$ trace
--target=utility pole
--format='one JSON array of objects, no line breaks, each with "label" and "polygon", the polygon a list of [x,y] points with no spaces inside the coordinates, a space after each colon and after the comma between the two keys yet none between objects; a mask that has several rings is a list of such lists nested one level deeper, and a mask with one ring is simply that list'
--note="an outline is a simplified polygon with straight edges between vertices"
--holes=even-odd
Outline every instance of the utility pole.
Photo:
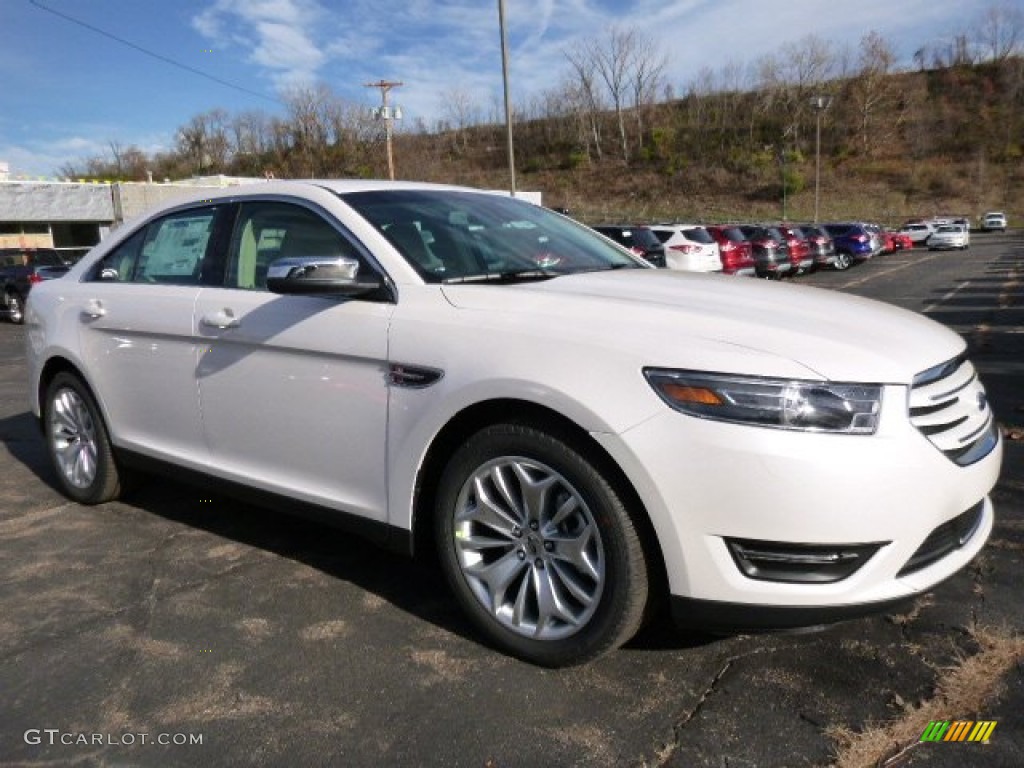
[{"label": "utility pole", "polygon": [[393,182],[395,175],[392,145],[392,120],[402,118],[400,107],[391,108],[388,103],[388,94],[391,89],[402,86],[403,82],[382,80],[374,83],[364,83],[366,87],[380,88],[383,105],[376,111],[376,116],[384,121],[385,127],[387,160],[389,177]]},{"label": "utility pole", "polygon": [[504,102],[507,138],[507,149],[510,178],[510,193],[514,197],[516,193],[516,187],[514,153],[511,106],[509,85],[507,43],[505,24],[504,0],[498,0],[499,26],[500,30],[504,95]]},{"label": "utility pole", "polygon": [[827,109],[831,102],[831,97],[827,96],[817,96],[811,99],[811,104],[816,112],[816,132],[815,193],[814,216],[814,223],[817,224],[819,220],[820,176],[820,162],[821,154],[820,150],[821,140],[821,121],[822,113]]}]

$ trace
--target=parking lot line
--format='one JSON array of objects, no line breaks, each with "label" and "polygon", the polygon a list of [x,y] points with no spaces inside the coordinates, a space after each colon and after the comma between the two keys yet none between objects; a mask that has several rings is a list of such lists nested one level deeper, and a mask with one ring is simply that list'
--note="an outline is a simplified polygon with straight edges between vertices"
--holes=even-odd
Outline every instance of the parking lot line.
[{"label": "parking lot line", "polygon": [[972,281],[966,280],[968,281],[963,281],[957,286],[935,301],[925,307],[921,310],[923,314],[926,314],[950,299],[960,291],[970,285]]},{"label": "parking lot line", "polygon": [[853,287],[862,285],[876,278],[897,272],[914,265],[923,263],[936,258],[935,254],[916,260],[901,262],[891,268],[874,273],[859,279],[848,282],[839,286],[840,291]]}]

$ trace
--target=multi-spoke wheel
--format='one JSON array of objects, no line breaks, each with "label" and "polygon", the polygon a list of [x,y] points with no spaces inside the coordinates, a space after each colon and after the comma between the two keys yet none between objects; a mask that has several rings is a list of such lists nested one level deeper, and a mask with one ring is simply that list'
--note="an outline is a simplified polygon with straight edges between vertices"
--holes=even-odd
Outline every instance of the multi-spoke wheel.
[{"label": "multi-spoke wheel", "polygon": [[834,263],[834,269],[841,271],[848,269],[851,266],[852,258],[850,254],[842,251],[837,251]]},{"label": "multi-spoke wheel", "polygon": [[443,475],[439,489],[436,522],[441,558],[450,582],[468,614],[493,641],[514,654],[539,664],[558,666],[589,660],[627,641],[639,629],[647,599],[648,583],[646,562],[634,522],[614,489],[582,453],[549,433],[526,426],[496,425],[474,435],[454,454]]},{"label": "multi-spoke wheel", "polygon": [[120,494],[120,478],[102,416],[89,390],[79,378],[69,373],[61,373],[54,377],[47,389],[43,406],[43,416],[46,442],[61,486],[66,495],[81,503],[96,504],[112,500]]}]

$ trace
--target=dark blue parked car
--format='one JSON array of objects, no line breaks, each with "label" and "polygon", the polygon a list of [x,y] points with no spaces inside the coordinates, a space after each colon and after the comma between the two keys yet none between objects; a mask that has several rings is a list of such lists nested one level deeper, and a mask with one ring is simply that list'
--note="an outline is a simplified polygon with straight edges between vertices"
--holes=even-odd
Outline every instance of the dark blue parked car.
[{"label": "dark blue parked car", "polygon": [[845,270],[855,261],[862,261],[871,258],[874,252],[871,234],[862,225],[853,223],[830,223],[823,226],[832,238],[835,246],[835,258],[834,267],[839,270]]}]

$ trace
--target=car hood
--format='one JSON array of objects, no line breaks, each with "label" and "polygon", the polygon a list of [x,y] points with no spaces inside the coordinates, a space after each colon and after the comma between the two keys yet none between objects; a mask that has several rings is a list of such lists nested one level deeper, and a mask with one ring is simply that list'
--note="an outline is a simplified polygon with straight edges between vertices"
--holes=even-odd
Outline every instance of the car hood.
[{"label": "car hood", "polygon": [[479,325],[511,325],[540,343],[552,339],[595,345],[633,357],[644,365],[778,376],[800,376],[852,382],[909,384],[915,374],[960,354],[966,344],[957,334],[919,314],[882,303],[833,291],[732,277],[651,269],[602,272],[565,276],[542,282],[502,285],[480,283],[443,285],[442,290],[449,303],[462,310],[480,312]]}]

